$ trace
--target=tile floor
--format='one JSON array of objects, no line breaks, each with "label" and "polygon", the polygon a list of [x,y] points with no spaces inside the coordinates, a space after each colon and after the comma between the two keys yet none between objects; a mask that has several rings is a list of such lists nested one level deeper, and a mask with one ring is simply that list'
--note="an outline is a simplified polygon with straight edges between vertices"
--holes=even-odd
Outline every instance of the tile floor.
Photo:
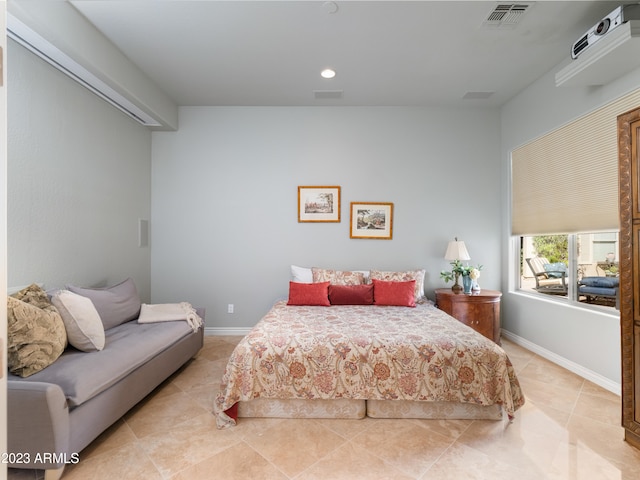
[{"label": "tile floor", "polygon": [[[623,430],[620,426],[620,398],[508,341],[502,342],[516,368],[527,402],[517,413],[513,423],[488,421],[388,420],[379,419],[335,420],[241,419],[237,427],[217,431],[211,409],[226,360],[239,337],[206,337],[205,346],[194,359],[82,452],[80,464],[67,467],[62,480],[150,479],[193,480],[218,478],[231,480],[240,479],[458,479],[558,480],[563,479],[640,479],[640,452],[623,441]],[[9,479],[40,479],[44,474],[40,471],[9,470]]]}]

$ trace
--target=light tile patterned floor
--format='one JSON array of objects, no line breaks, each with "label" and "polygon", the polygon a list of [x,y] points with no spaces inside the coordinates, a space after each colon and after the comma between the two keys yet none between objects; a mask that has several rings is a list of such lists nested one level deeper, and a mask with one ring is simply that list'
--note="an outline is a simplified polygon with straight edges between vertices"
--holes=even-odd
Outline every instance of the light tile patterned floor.
[{"label": "light tile patterned floor", "polygon": [[[623,430],[620,426],[620,398],[603,389],[508,341],[502,342],[516,368],[527,402],[512,423],[487,421],[387,420],[380,419],[332,420],[241,419],[235,428],[217,431],[211,410],[226,361],[239,337],[205,337],[205,345],[199,355],[81,453],[81,462],[66,469],[62,480],[163,479],[179,480],[220,479],[333,479],[492,479],[518,480],[603,479],[639,479],[640,452],[623,442]],[[41,479],[43,472],[10,470],[9,479]]]}]

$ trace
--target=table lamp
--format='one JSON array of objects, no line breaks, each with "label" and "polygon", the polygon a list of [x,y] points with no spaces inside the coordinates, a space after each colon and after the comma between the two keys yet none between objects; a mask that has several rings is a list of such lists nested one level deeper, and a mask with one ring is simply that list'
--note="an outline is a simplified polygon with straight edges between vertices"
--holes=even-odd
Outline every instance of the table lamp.
[{"label": "table lamp", "polygon": [[[458,241],[458,237],[455,237],[454,241],[449,241],[447,249],[445,255],[445,259],[451,261],[466,261],[470,260],[470,256],[464,243],[464,241]],[[459,272],[453,272],[455,281],[454,285],[452,286],[452,290],[456,292],[462,291],[462,286],[459,285]]]}]

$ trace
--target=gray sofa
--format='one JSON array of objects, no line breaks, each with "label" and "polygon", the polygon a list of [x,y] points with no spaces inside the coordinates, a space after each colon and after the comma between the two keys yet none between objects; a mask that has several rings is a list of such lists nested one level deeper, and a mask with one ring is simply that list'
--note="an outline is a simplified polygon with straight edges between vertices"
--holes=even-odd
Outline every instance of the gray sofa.
[{"label": "gray sofa", "polygon": [[[153,323],[138,323],[137,318],[112,326],[105,324],[105,346],[101,351],[84,352],[69,346],[53,364],[26,378],[8,374],[8,447],[10,468],[44,469],[47,480],[61,477],[65,464],[76,463],[81,460],[81,451],[105,430],[196,354],[202,348],[204,331],[202,326],[195,331],[184,321],[173,321]],[[92,298],[99,312],[105,311],[100,298]],[[204,320],[204,310],[200,309],[196,312]],[[106,290],[94,290],[100,295]]]}]

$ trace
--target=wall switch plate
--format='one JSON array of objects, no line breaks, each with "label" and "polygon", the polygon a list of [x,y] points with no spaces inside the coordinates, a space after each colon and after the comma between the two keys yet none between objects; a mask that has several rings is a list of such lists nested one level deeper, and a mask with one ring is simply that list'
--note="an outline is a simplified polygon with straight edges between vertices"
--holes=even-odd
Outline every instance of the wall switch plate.
[{"label": "wall switch plate", "polygon": [[232,314],[234,313],[234,304],[228,304],[227,313]]}]

